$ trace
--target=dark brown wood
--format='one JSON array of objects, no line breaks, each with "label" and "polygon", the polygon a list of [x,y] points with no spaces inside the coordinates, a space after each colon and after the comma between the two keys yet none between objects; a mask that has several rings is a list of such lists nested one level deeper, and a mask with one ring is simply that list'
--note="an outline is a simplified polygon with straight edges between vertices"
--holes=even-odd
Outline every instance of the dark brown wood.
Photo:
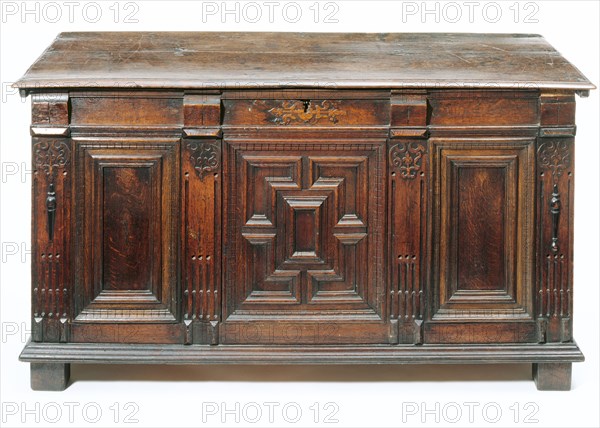
[{"label": "dark brown wood", "polygon": [[222,176],[222,141],[213,137],[220,136],[221,106],[220,95],[210,94],[200,95],[186,95],[184,102],[184,132],[188,138],[183,139],[181,150],[181,163],[182,167],[181,186],[182,207],[180,217],[182,244],[181,255],[182,261],[181,292],[183,319],[185,327],[185,344],[199,343],[216,344],[218,340],[221,315],[222,293],[221,283],[222,271],[222,228],[221,224]]},{"label": "dark brown wood", "polygon": [[[437,328],[462,337],[461,341],[474,342],[489,342],[493,336],[499,342],[538,341],[531,333],[534,326],[532,252],[533,241],[534,139],[451,139],[431,138],[434,171],[433,224],[433,283],[440,286],[433,291],[438,298],[431,301],[433,307],[432,322],[443,324]],[[510,330],[509,334],[498,333],[496,321],[500,318],[505,322],[503,329]],[[485,323],[490,323],[490,331],[486,332]]]},{"label": "dark brown wood", "polygon": [[[548,132],[538,137],[537,150],[538,175],[537,180],[537,202],[538,208],[536,225],[538,229],[537,260],[537,317],[546,324],[546,341],[572,341],[573,279],[574,173],[575,162],[574,136],[556,134],[556,132]],[[569,125],[575,127],[575,101],[572,95],[552,92],[541,98],[542,113],[541,124],[546,130],[555,131]]]},{"label": "dark brown wood", "polygon": [[109,319],[104,322],[73,322],[71,326],[71,342],[82,343],[92,342],[103,343],[129,343],[146,344],[144,343],[181,344],[184,340],[184,326],[180,323],[154,322],[147,322],[134,318],[138,314],[135,312],[125,312],[129,317],[121,319]]},{"label": "dark brown wood", "polygon": [[428,252],[425,246],[428,223],[429,191],[429,147],[426,139],[427,111],[427,93],[422,91],[396,91],[392,94],[391,103],[390,138],[388,142],[388,225],[389,295],[390,343],[408,343],[419,344],[423,342],[423,329],[427,306],[427,274]]},{"label": "dark brown wood", "polygon": [[[230,138],[225,134],[225,194],[224,231],[228,243],[225,254],[225,289],[223,343],[286,343],[297,341],[312,343],[381,343],[387,335],[387,327],[384,322],[383,257],[384,184],[385,140],[364,140],[353,142],[347,140],[315,141],[305,138],[300,141],[289,139],[285,145],[285,154],[274,153],[278,140],[247,141]],[[231,334],[228,323],[237,323],[243,334]],[[369,264],[360,263],[368,256],[374,261]],[[236,263],[240,258],[247,263]],[[318,326],[326,320],[328,325]]]},{"label": "dark brown wood", "polygon": [[63,33],[15,86],[32,95],[32,338],[20,358],[32,363],[32,387],[40,389],[65,388],[69,362],[134,363],[457,363],[536,362],[534,371],[539,389],[568,389],[571,363],[584,359],[573,339],[573,260],[575,96],[595,87],[538,35],[413,34]]},{"label": "dark brown wood", "polygon": [[572,363],[534,363],[532,366],[532,372],[535,383],[538,390],[567,391],[571,389]]},{"label": "dark brown wood", "polygon": [[66,389],[69,383],[70,375],[70,364],[66,363],[48,362],[33,362],[30,364],[31,380],[31,389],[38,391],[62,391]]},{"label": "dark brown wood", "polygon": [[166,88],[222,89],[249,88],[357,88],[448,87],[523,88],[558,88],[588,90],[595,87],[539,35],[525,34],[452,34],[448,33],[416,34],[269,33],[113,32],[76,32],[60,34],[16,86],[28,90],[43,87]]},{"label": "dark brown wood", "polygon": [[312,126],[331,127],[357,125],[361,126],[384,125],[389,124],[389,99],[373,100],[329,99],[306,98],[298,100],[294,99],[273,100],[265,99],[243,100],[224,100],[225,115],[223,121],[224,125],[287,126]]},{"label": "dark brown wood", "polygon": [[384,346],[378,345],[285,345],[266,347],[262,345],[176,345],[77,343],[56,344],[29,342],[20,355],[21,361],[34,362],[55,362],[121,364],[192,364],[196,363],[213,364],[366,364],[370,363],[401,364],[439,364],[526,363],[530,362],[549,363],[580,362],[584,361],[584,357],[575,342],[546,344],[541,353],[539,344],[477,344],[473,345],[451,344],[437,345],[433,344]]},{"label": "dark brown wood", "polygon": [[106,96],[97,96],[102,94],[94,96],[75,96],[71,98],[73,112],[71,120],[74,125],[100,126],[104,125],[117,126],[121,125],[130,126],[181,124],[182,108],[182,102],[181,95],[177,98],[172,97],[168,98],[161,94],[153,95],[149,94],[145,97],[131,96],[126,91],[123,95],[113,94],[106,94]]},{"label": "dark brown wood", "polygon": [[33,157],[32,216],[32,237],[36,244],[32,250],[32,337],[34,341],[63,342],[68,340],[72,301],[71,258],[71,231],[70,227],[72,206],[71,188],[72,145],[70,139],[45,136],[33,138],[32,153]]},{"label": "dark brown wood", "polygon": [[[179,195],[178,189],[179,157],[179,139],[96,138],[91,140],[83,138],[74,138],[76,163],[75,167],[77,200],[75,232],[76,236],[75,281],[82,286],[75,295],[76,304],[73,322],[77,323],[176,322],[178,315],[177,294],[177,234]],[[133,336],[132,340],[147,341]]]},{"label": "dark brown wood", "polygon": [[454,126],[513,126],[534,125],[539,123],[539,92],[525,89],[517,92],[513,91],[502,91],[490,90],[484,91],[460,90],[430,91],[431,116],[428,123],[433,127]]}]

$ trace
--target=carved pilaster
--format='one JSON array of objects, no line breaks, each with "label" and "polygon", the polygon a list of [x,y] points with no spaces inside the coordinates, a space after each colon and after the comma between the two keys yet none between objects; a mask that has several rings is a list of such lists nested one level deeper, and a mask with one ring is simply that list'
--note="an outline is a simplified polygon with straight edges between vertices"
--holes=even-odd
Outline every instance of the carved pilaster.
[{"label": "carved pilaster", "polygon": [[63,342],[68,340],[70,315],[70,296],[72,292],[70,281],[70,255],[71,159],[71,141],[66,137],[69,133],[70,107],[68,93],[38,93],[32,95],[32,114],[31,133],[33,137],[32,146],[33,181],[32,228],[32,341]]},{"label": "carved pilaster", "polygon": [[571,92],[558,91],[542,93],[540,99],[540,129],[537,147],[538,194],[537,209],[538,250],[537,267],[537,316],[545,330],[541,339],[548,342],[565,342],[571,340],[573,299],[573,220],[574,158],[575,114],[575,95]]},{"label": "carved pilaster", "polygon": [[221,245],[220,220],[221,200],[221,162],[220,117],[220,97],[216,94],[196,94],[184,96],[184,138],[181,151],[182,179],[182,234],[184,238],[182,244],[182,305],[186,344],[200,343],[207,344],[217,344],[221,301]]},{"label": "carved pilaster", "polygon": [[390,270],[390,316],[392,333],[389,340],[393,343],[421,343],[422,321],[425,315],[425,249],[427,222],[428,158],[426,132],[427,104],[425,92],[401,92],[393,94],[391,106],[391,129],[388,147],[389,227],[390,232],[389,251],[391,263]]},{"label": "carved pilaster", "polygon": [[572,281],[573,200],[573,139],[552,139],[540,138],[538,144],[538,287],[538,317],[547,318],[546,341],[571,341]]},{"label": "carved pilaster", "polygon": [[538,195],[537,208],[538,251],[537,264],[537,317],[544,320],[545,331],[544,338],[547,342],[563,342],[572,340],[572,315],[573,243],[574,135],[574,118],[575,110],[573,94],[549,93],[541,96],[541,126],[537,146]]},{"label": "carved pilaster", "polygon": [[32,337],[34,341],[57,342],[64,342],[68,340],[68,328],[71,315],[70,304],[72,291],[70,281],[70,249],[71,185],[71,143],[69,139],[50,137],[34,137],[32,146],[33,162],[33,192],[32,221],[33,225],[32,246]]}]

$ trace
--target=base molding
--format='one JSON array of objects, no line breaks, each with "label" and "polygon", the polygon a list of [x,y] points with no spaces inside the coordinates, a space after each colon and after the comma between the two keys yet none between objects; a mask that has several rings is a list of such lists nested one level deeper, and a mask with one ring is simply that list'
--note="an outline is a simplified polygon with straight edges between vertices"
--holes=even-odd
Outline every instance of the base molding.
[{"label": "base molding", "polygon": [[77,343],[43,343],[29,342],[19,357],[21,361],[35,363],[78,363],[121,364],[372,364],[433,364],[562,363],[583,362],[585,358],[576,343],[523,344],[415,345],[301,345],[294,346],[274,345],[184,345]]},{"label": "base molding", "polygon": [[524,344],[480,344],[458,345],[453,344],[409,345],[298,345],[294,346],[272,345],[184,345],[81,343],[42,343],[29,341],[20,355],[20,360],[31,363],[31,387],[35,390],[57,391],[65,389],[69,383],[70,363],[121,364],[340,364],[475,364],[532,363],[534,381],[539,390],[569,390],[571,383],[571,363],[584,361],[584,357],[576,343]]}]

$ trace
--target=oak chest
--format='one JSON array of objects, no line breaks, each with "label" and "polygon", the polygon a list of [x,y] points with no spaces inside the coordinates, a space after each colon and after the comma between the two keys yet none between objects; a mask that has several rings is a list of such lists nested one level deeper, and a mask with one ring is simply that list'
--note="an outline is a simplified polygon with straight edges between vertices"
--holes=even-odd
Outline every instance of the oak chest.
[{"label": "oak chest", "polygon": [[575,94],[585,96],[594,86],[538,35],[431,34],[135,33],[62,33],[15,86],[32,99],[32,337],[20,358],[30,363],[33,389],[64,389],[69,381],[69,363],[461,363],[532,362],[539,389],[569,389],[572,363],[584,359],[573,339],[573,209]]}]

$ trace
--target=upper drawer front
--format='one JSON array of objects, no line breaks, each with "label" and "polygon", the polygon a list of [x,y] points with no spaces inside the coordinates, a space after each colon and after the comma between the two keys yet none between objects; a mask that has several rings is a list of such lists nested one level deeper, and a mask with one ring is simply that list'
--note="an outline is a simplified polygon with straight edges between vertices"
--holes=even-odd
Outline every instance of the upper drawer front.
[{"label": "upper drawer front", "polygon": [[428,98],[430,113],[428,120],[428,125],[436,127],[491,126],[502,126],[535,125],[539,124],[539,93],[534,90],[506,91],[501,90],[487,89],[483,90],[447,90],[429,91]]},{"label": "upper drawer front", "polygon": [[307,98],[303,99],[223,99],[224,113],[223,124],[234,126],[303,127],[384,126],[389,124],[390,112],[390,104],[389,99],[344,99],[322,98],[312,99]]},{"label": "upper drawer front", "polygon": [[137,93],[124,91],[122,92],[74,93],[70,95],[71,109],[71,124],[77,126],[114,126],[118,127],[183,126],[183,95],[176,93],[142,92]]}]

